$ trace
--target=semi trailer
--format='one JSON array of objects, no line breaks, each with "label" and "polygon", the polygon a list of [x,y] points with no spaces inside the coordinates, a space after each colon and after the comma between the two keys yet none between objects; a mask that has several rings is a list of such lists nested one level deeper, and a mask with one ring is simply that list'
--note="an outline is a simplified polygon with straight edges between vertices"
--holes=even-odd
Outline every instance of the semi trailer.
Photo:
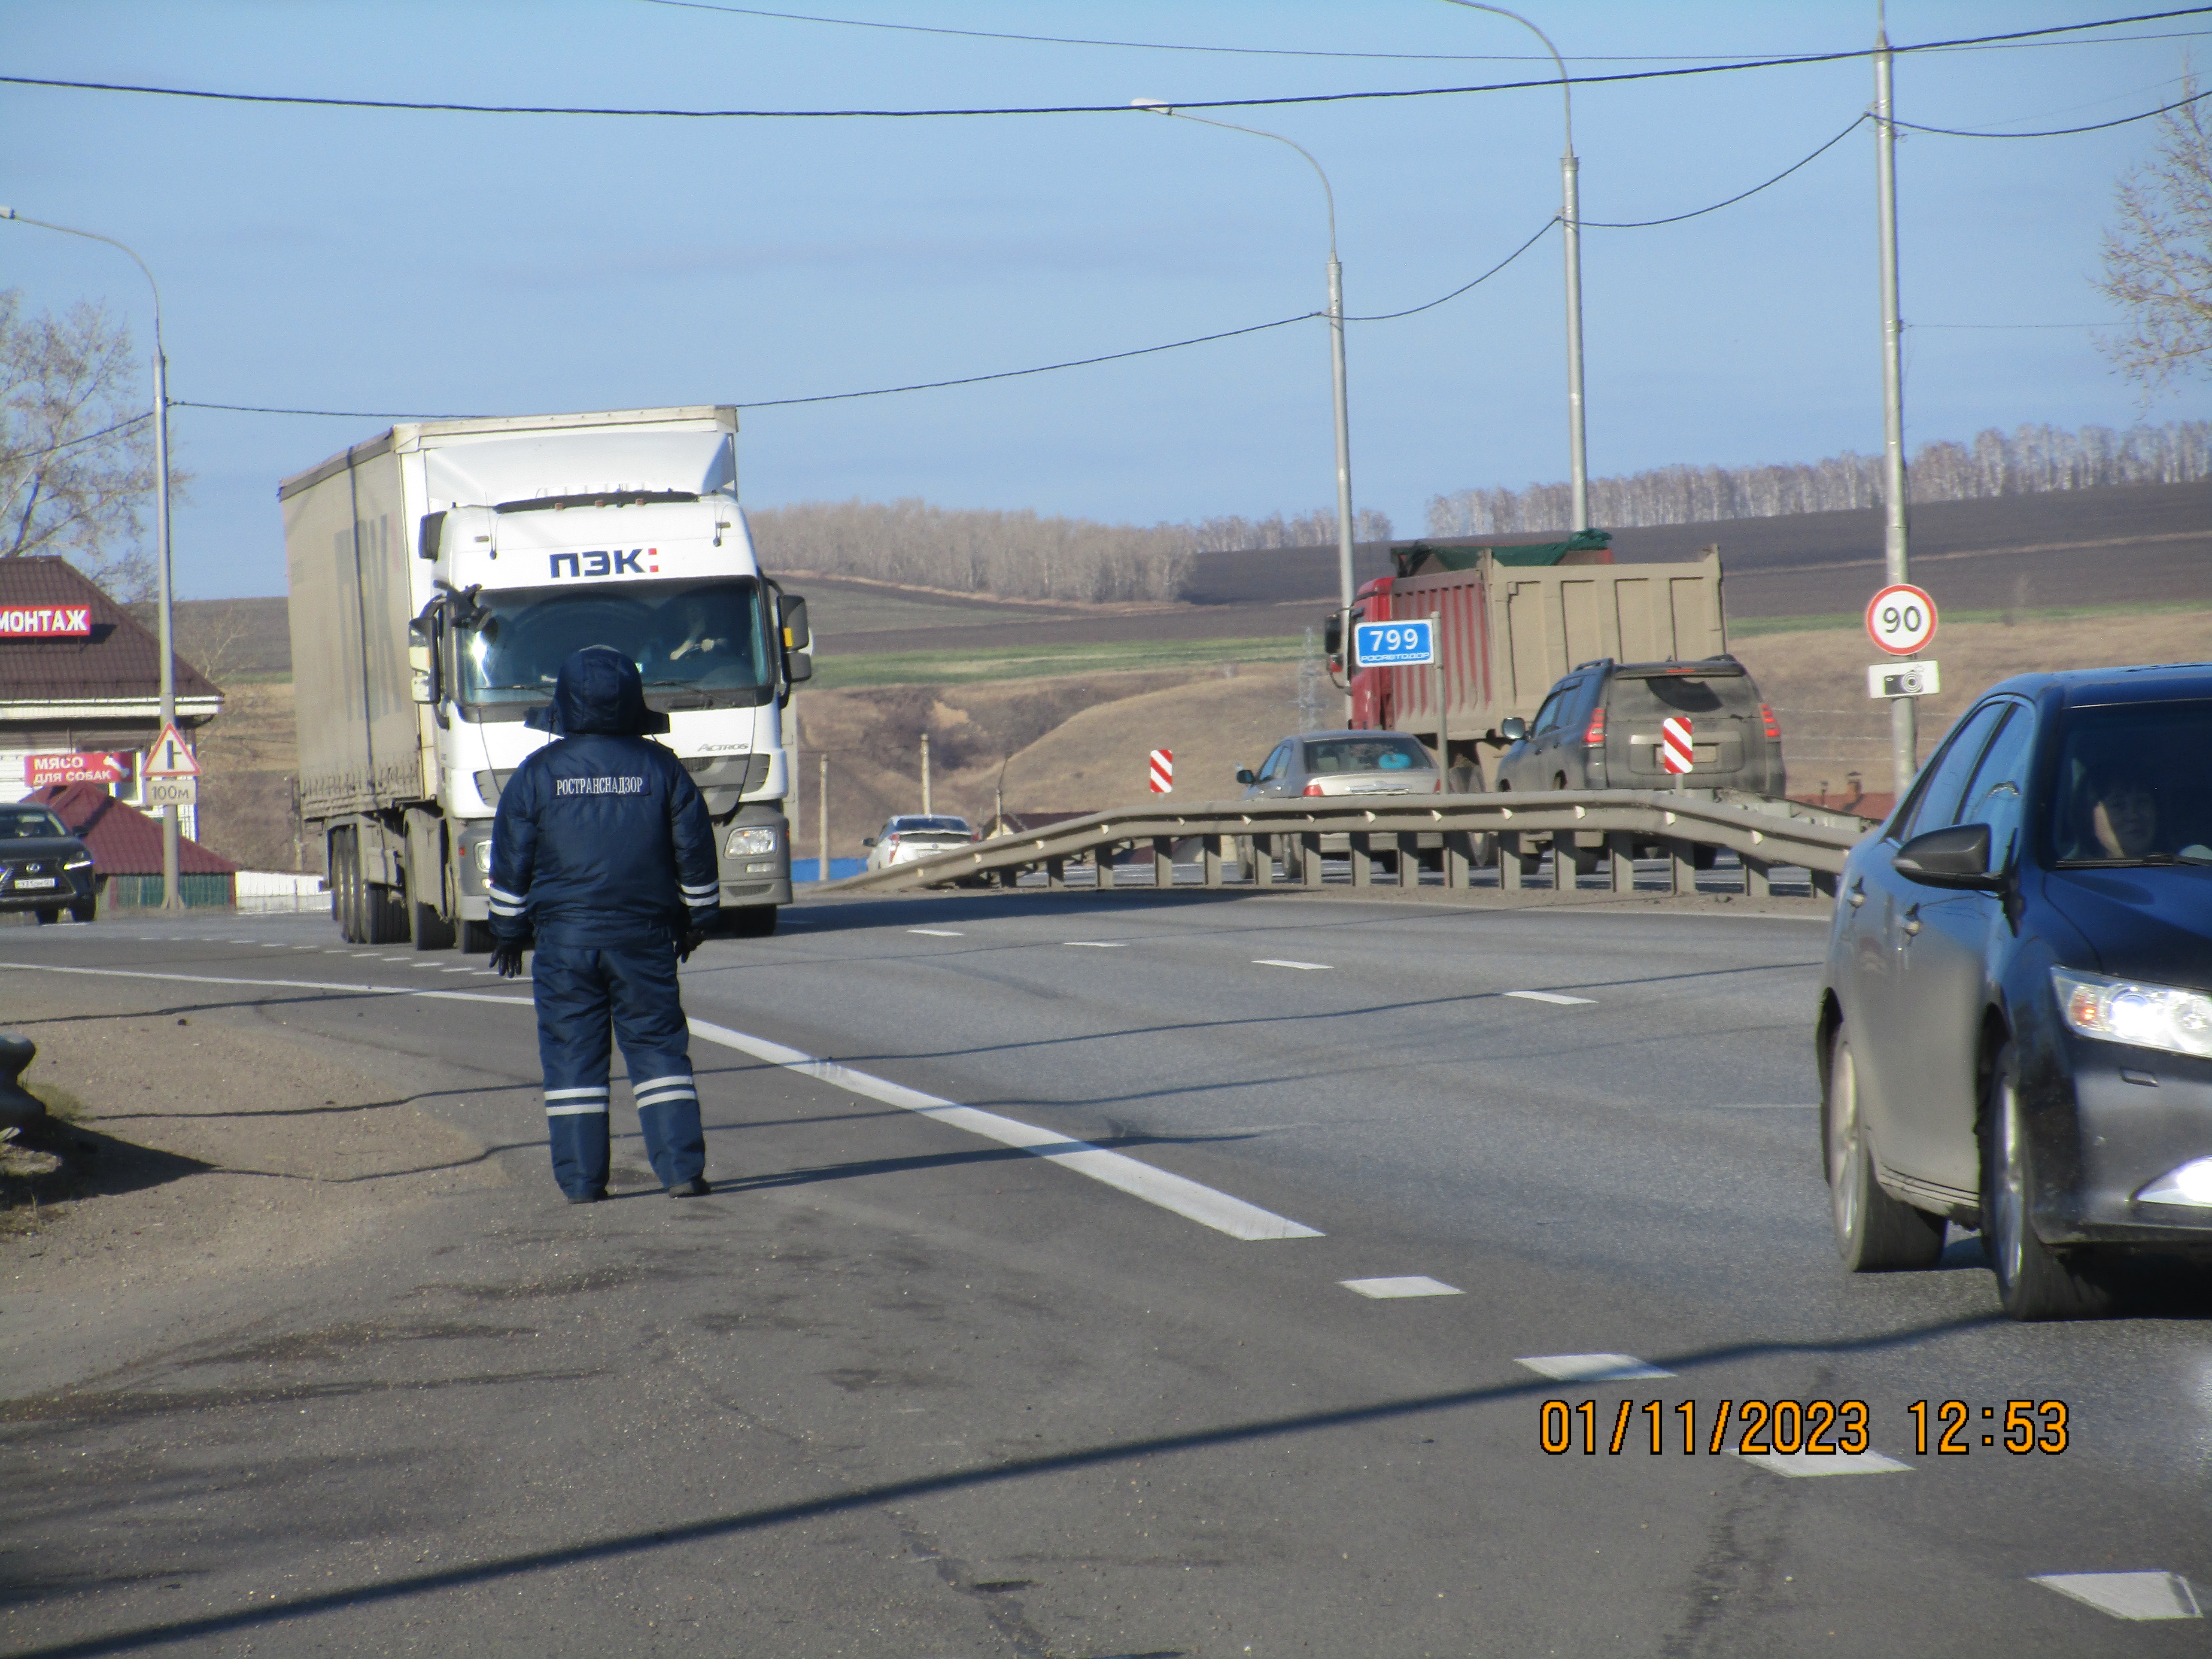
[{"label": "semi trailer", "polygon": [[805,603],[762,572],[738,496],[735,408],[713,405],[537,416],[434,420],[398,424],[279,485],[288,565],[303,821],[324,845],[335,921],[349,942],[488,951],[490,834],[502,785],[550,734],[540,729],[562,661],[584,646],[614,645],[639,663],[649,706],[669,718],[664,742],[692,775],[715,824],[722,915],[731,932],[765,936],[791,895],[784,708],[811,670]]}]

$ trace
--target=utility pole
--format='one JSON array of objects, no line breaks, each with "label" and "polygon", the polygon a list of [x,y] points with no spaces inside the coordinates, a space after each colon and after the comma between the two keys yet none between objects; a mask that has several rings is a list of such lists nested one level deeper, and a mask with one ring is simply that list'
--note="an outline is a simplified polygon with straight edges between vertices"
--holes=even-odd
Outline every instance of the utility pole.
[{"label": "utility pole", "polygon": [[[1893,59],[1884,24],[1880,23],[1875,54],[1875,118],[1885,433],[1885,574],[1888,585],[1908,582],[1907,483],[1903,431],[1901,337],[1895,188]],[[1917,771],[1916,699],[1907,696],[1890,699],[1893,786],[1896,798],[1901,800]]]},{"label": "utility pole", "polygon": [[926,817],[933,815],[929,735],[925,730],[921,738],[921,814]]},{"label": "utility pole", "polygon": [[819,781],[817,820],[818,853],[817,879],[825,884],[830,878],[829,819],[828,812],[829,756],[824,752],[817,756]]}]

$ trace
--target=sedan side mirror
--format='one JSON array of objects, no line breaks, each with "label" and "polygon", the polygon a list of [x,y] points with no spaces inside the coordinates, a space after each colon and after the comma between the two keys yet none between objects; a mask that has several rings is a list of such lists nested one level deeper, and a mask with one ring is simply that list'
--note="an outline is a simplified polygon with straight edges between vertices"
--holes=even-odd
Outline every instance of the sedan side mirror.
[{"label": "sedan side mirror", "polygon": [[861,845],[865,848],[872,848],[876,846],[877,841],[875,837],[870,836],[863,839]]},{"label": "sedan side mirror", "polygon": [[1893,855],[1892,865],[1897,872],[1918,884],[1937,887],[1975,890],[1996,890],[2004,886],[2003,878],[1989,869],[1991,839],[1990,825],[1978,824],[1950,826],[1911,837]]},{"label": "sedan side mirror", "polygon": [[1505,719],[1501,722],[1499,729],[1501,736],[1510,744],[1525,740],[1528,730],[1526,722],[1522,717],[1511,716]]},{"label": "sedan side mirror", "polygon": [[1239,768],[1235,774],[1236,781],[1241,785],[1250,786],[1256,782],[1256,776],[1250,768]]}]

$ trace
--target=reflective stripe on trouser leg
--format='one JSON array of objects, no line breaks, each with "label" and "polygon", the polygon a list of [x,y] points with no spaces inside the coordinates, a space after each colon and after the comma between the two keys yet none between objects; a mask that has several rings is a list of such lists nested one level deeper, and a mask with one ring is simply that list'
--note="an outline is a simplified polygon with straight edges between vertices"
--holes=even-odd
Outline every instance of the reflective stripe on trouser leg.
[{"label": "reflective stripe on trouser leg", "polygon": [[556,1182],[572,1197],[586,1196],[605,1188],[609,1170],[610,999],[593,951],[540,945],[533,960],[533,993],[545,1087],[549,1142]]},{"label": "reflective stripe on trouser leg", "polygon": [[610,948],[598,952],[610,998],[614,1032],[633,1084],[646,1150],[655,1175],[664,1187],[676,1185],[704,1173],[705,1152],[699,1107],[689,1057],[689,1034],[680,1000],[673,945],[665,942],[653,946]]}]

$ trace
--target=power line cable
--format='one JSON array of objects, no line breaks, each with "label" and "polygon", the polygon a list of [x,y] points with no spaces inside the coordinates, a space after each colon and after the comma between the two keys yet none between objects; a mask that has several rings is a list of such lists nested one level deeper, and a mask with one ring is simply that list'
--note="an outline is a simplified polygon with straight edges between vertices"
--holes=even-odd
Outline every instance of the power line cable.
[{"label": "power line cable", "polygon": [[[423,100],[356,99],[293,94],[258,94],[0,75],[0,84],[142,94],[214,101],[428,112],[697,119],[757,118],[907,118],[1133,112],[1128,104],[895,109],[699,109],[567,106],[499,106]],[[1371,101],[1558,88],[1562,80],[1555,76],[1533,80],[1441,88],[1283,95],[1259,98],[1164,100],[1180,109],[1216,109]],[[1565,77],[1568,85],[1598,85],[1855,60],[1873,55],[1869,48],[1664,69]],[[2212,4],[2000,34],[1895,46],[1896,55],[1997,43],[2209,13]]]},{"label": "power line cable", "polygon": [[[1016,43],[1218,55],[1355,60],[1431,62],[1497,62],[1546,61],[1540,53],[1419,53],[1235,46],[1039,35],[793,13],[750,7],[710,3],[706,0],[643,0],[643,3],[762,19]],[[1677,62],[1762,57],[1759,53],[1571,54],[1565,62]],[[2146,40],[2191,37],[2169,35],[2123,36],[2122,40]],[[2061,45],[2072,43],[2044,42],[2027,44]]]},{"label": "power line cable", "polygon": [[1473,280],[1435,300],[1399,312],[1346,318],[1346,322],[1376,322],[1396,319],[1414,315],[1442,305],[1469,291],[1504,270],[1542,239],[1553,226],[1561,222],[1559,216],[1554,215],[1510,254]]},{"label": "power line cable", "polygon": [[1676,223],[1714,212],[1748,198],[1782,181],[1842,142],[1872,117],[1863,113],[1830,140],[1789,167],[1762,183],[1721,202],[1694,210],[1662,218],[1642,222],[1599,222],[1584,219],[1578,222],[1585,228],[1651,228]]},{"label": "power line cable", "polygon": [[2013,139],[2072,136],[2102,131],[2156,117],[2186,106],[2212,94],[2212,91],[2195,94],[2161,107],[2100,123],[2063,129],[2021,132],[1983,131],[1944,129],[1898,119],[1893,123],[1896,127],[1932,135],[1977,138]]}]

